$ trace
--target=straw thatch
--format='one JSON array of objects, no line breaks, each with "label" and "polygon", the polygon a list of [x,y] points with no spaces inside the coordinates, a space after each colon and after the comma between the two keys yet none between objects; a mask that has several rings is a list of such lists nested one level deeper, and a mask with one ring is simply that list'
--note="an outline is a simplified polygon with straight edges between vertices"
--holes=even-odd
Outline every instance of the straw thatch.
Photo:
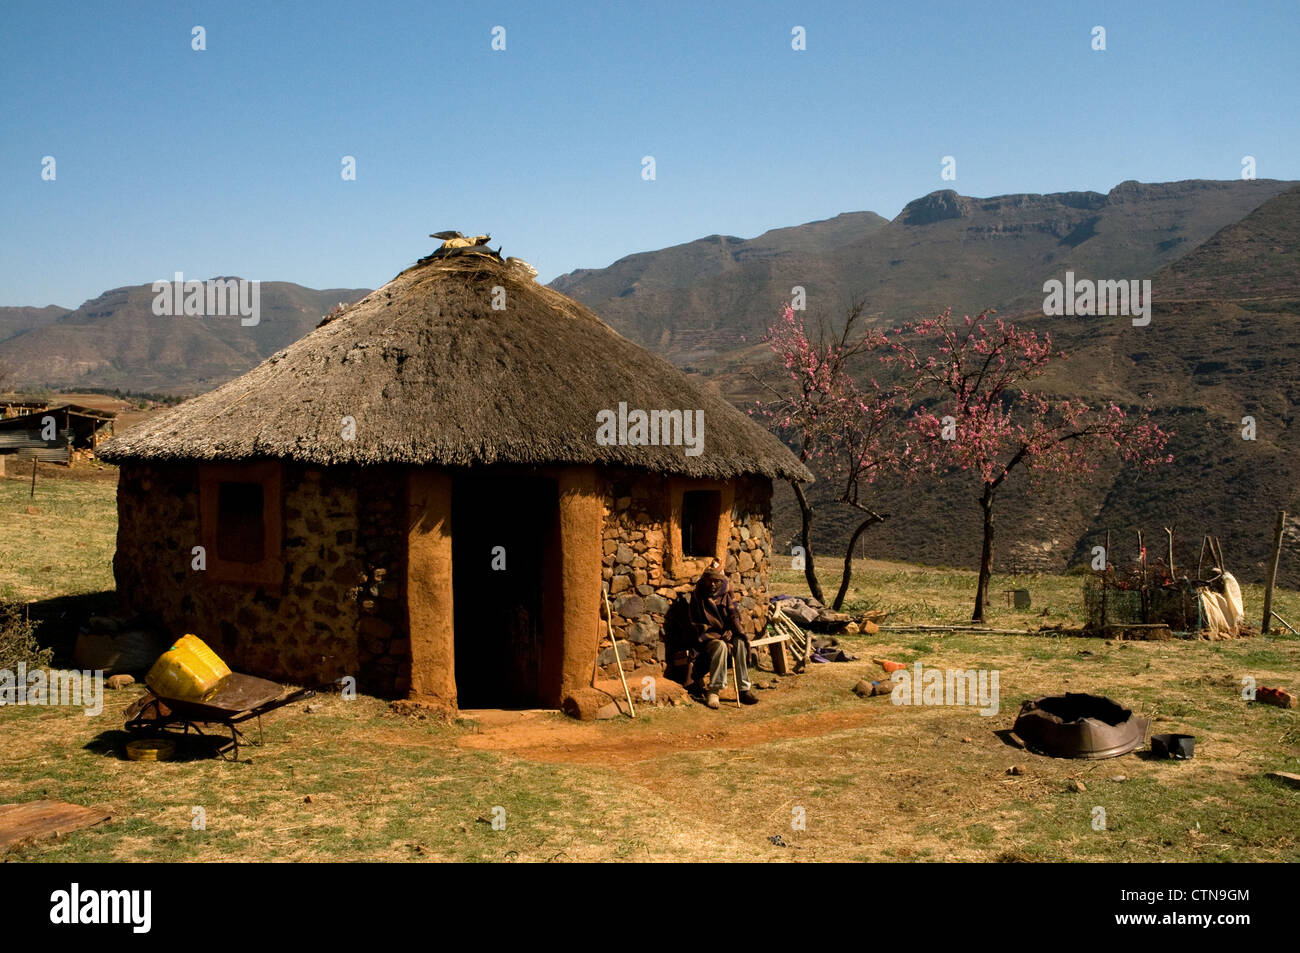
[{"label": "straw thatch", "polygon": [[[697,385],[665,361],[624,339],[578,303],[531,280],[528,271],[487,254],[425,259],[245,375],[128,430],[101,448],[105,460],[204,461],[276,458],[321,464],[608,464],[704,478],[728,478],[743,474],[809,480],[811,475],[778,440],[720,397]],[[700,456],[687,456],[682,446],[603,446],[596,444],[597,411],[617,410],[620,400],[633,410],[704,410],[704,446]],[[506,310],[492,310],[493,288],[504,288]],[[344,417],[355,418],[355,439],[342,439]]]}]

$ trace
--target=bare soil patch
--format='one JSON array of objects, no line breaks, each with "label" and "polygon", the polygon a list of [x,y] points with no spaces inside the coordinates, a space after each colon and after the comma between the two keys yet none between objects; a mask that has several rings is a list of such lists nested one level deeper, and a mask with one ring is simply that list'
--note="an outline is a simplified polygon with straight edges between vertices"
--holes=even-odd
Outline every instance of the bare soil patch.
[{"label": "bare soil patch", "polygon": [[602,725],[575,722],[560,715],[545,713],[509,725],[483,724],[476,733],[465,735],[457,742],[461,748],[509,753],[533,761],[574,764],[625,764],[647,761],[688,751],[741,749],[783,740],[812,738],[862,726],[874,717],[870,708],[840,709],[783,716],[756,717],[752,712],[724,709],[714,712],[694,705],[695,709],[662,714],[655,720],[655,725],[635,732],[627,723],[608,730]]}]

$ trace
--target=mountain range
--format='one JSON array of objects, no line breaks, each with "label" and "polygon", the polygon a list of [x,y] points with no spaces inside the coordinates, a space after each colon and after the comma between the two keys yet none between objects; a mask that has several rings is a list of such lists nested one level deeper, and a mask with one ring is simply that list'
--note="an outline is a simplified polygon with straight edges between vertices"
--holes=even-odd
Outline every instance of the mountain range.
[{"label": "mountain range", "polygon": [[1142,278],[1184,255],[1293,184],[1274,180],[1192,181],[1158,184],[1121,183],[1108,193],[1082,192],[973,198],[942,190],[911,202],[890,222],[871,212],[848,213],[829,220],[768,232],[752,240],[716,235],[663,250],[628,256],[601,270],[577,270],[553,280],[552,287],[585,303],[623,334],[685,366],[736,348],[738,334],[755,340],[798,285],[806,290],[808,311],[836,314],[854,297],[864,301],[867,312],[890,324],[949,308],[959,313],[992,308],[1014,312],[1042,302],[1042,283],[1071,269],[1081,277]]},{"label": "mountain range", "polygon": [[156,316],[153,312],[154,293],[151,284],[114,288],[72,310],[51,306],[44,308],[0,307],[0,365],[8,367],[12,386],[72,389],[93,387],[192,396],[240,375],[313,329],[325,313],[340,302],[351,303],[368,293],[367,289],[312,289],[288,282],[261,281],[258,323],[244,327],[239,317]]}]

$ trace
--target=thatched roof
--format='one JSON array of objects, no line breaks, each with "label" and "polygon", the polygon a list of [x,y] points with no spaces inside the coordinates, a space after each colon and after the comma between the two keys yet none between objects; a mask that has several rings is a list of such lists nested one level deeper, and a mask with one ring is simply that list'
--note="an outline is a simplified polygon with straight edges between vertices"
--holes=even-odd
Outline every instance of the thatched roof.
[{"label": "thatched roof", "polygon": [[[501,261],[494,253],[425,259],[240,378],[146,420],[100,447],[105,460],[206,461],[276,458],[321,464],[609,464],[698,477],[726,478],[746,473],[807,480],[812,476],[780,441],[720,397],[693,382],[671,365],[620,336],[582,305],[533,281],[526,266]],[[598,411],[616,410],[622,401],[632,410],[704,410],[703,453],[689,457],[682,446],[601,446],[596,441]],[[493,287],[504,288],[506,310],[493,310]],[[344,417],[355,418],[355,439],[342,439]]]}]

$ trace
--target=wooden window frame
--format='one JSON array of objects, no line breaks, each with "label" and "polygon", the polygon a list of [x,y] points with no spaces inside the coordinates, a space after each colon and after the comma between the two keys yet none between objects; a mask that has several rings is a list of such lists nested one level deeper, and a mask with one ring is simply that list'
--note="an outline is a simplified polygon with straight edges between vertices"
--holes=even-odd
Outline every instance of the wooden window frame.
[{"label": "wooden window frame", "polygon": [[[735,500],[735,486],[730,481],[673,479],[669,481],[670,505],[669,533],[664,565],[666,575],[677,580],[695,579],[708,568],[713,559],[717,559],[725,572],[726,561],[732,526],[732,517]],[[682,540],[683,495],[689,491],[718,491],[720,496],[717,534],[713,554],[688,558],[684,553]]]},{"label": "wooden window frame", "polygon": [[[261,461],[247,464],[199,464],[200,534],[206,557],[206,572],[211,580],[270,587],[279,587],[283,580],[282,544],[283,540],[282,467],[278,461]],[[220,486],[224,482],[255,483],[262,485],[263,493],[263,558],[257,562],[239,562],[220,559],[217,543],[217,528],[219,520]]]}]

